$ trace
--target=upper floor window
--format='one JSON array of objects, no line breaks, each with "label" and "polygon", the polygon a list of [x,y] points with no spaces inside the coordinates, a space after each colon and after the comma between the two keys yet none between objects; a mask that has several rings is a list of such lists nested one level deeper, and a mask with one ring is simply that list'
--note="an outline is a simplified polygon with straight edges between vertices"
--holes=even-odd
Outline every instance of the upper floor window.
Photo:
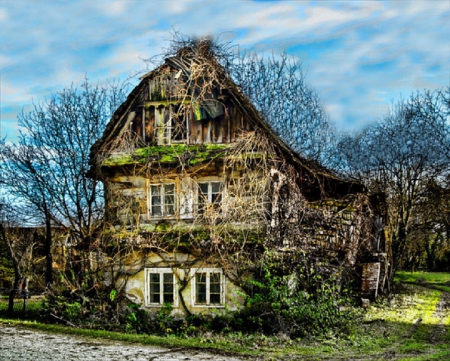
[{"label": "upper floor window", "polygon": [[197,200],[198,208],[198,213],[204,213],[210,209],[216,210],[220,212],[222,206],[222,202],[223,182],[217,181],[202,181],[197,183],[199,188]]},{"label": "upper floor window", "polygon": [[150,214],[152,217],[156,217],[171,216],[175,215],[176,209],[175,184],[171,183],[165,184],[150,184]]},{"label": "upper floor window", "polygon": [[161,306],[165,303],[171,303],[174,307],[178,305],[176,285],[177,285],[175,276],[171,268],[148,268],[145,273],[146,279],[146,306]]}]

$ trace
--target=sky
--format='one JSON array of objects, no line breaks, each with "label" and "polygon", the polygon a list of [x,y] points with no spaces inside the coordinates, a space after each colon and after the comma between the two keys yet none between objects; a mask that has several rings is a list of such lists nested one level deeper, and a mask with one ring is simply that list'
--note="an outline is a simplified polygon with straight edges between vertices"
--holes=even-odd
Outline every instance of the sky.
[{"label": "sky", "polygon": [[[270,1],[230,0],[224,1],[184,0],[0,0],[0,111],[1,137],[7,137],[7,141],[16,141],[18,133],[17,113],[31,109],[33,102],[40,102],[73,83],[79,83],[86,77],[93,83],[129,78],[145,70],[148,65],[143,60],[162,53],[168,45],[174,31],[190,36],[219,36],[224,41],[230,41],[241,51],[266,54],[287,52],[292,57],[301,61],[308,86],[317,92],[331,119],[341,131],[357,131],[381,118],[393,104],[417,91],[439,88],[450,84],[450,0],[346,1]],[[138,79],[133,77],[133,82],[137,85]]]}]

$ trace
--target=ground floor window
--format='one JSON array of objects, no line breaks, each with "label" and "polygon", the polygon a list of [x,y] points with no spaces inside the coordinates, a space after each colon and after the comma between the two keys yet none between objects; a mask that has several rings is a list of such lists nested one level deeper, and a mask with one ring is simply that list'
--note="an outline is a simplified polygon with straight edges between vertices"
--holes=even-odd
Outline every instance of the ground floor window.
[{"label": "ground floor window", "polygon": [[148,268],[145,275],[146,281],[146,306],[161,306],[166,303],[169,303],[176,307],[178,302],[177,297],[177,286],[175,274],[171,268]]},{"label": "ground floor window", "polygon": [[221,269],[209,268],[191,270],[191,282],[193,305],[196,306],[220,306],[224,304],[224,276]]}]

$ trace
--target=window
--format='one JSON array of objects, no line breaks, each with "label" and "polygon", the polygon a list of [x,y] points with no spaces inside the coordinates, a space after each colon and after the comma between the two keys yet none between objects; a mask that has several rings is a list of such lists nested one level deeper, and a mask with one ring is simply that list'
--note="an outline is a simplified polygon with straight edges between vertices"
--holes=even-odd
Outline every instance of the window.
[{"label": "window", "polygon": [[176,280],[172,269],[168,268],[150,268],[146,270],[146,306],[161,306],[165,303],[169,303],[176,307],[177,305]]},{"label": "window", "polygon": [[192,271],[192,290],[193,306],[221,306],[224,302],[224,277],[221,269],[200,269]]},{"label": "window", "polygon": [[171,113],[170,109],[171,108],[167,109],[163,106],[159,106],[161,107],[155,108],[155,132],[156,144],[161,145],[170,144],[172,125]]},{"label": "window", "polygon": [[170,105],[166,107],[162,106],[155,108],[155,115],[154,119],[155,125],[155,134],[156,144],[163,145],[174,143],[183,143],[187,138],[187,121],[188,123],[185,107],[181,107],[178,105]]},{"label": "window", "polygon": [[150,184],[150,214],[152,217],[173,216],[175,213],[176,208],[175,197],[175,184],[170,183],[168,184]]},{"label": "window", "polygon": [[203,213],[211,208],[220,212],[221,210],[222,200],[223,182],[215,181],[209,181],[207,182],[199,182],[198,185],[199,186],[198,193],[198,212]]}]

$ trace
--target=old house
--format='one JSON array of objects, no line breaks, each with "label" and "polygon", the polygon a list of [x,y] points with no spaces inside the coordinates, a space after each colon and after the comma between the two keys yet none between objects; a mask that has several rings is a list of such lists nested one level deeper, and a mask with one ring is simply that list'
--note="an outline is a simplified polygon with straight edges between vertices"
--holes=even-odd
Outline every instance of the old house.
[{"label": "old house", "polygon": [[289,252],[300,249],[318,263],[326,261],[336,268],[345,265],[359,272],[370,263],[372,272],[366,283],[374,282],[366,291],[374,293],[379,284],[380,258],[384,246],[380,213],[361,185],[340,179],[318,164],[307,160],[284,144],[218,63],[206,45],[201,43],[196,47],[182,48],[175,56],[167,58],[161,66],[145,75],[116,112],[91,152],[91,174],[104,182],[106,203],[106,232],[115,246],[114,265],[108,277],[121,280],[128,298],[152,311],[167,303],[171,303],[174,311],[180,315],[214,309],[239,307],[244,301],[240,288],[252,274],[254,267],[268,248],[289,258]]}]

